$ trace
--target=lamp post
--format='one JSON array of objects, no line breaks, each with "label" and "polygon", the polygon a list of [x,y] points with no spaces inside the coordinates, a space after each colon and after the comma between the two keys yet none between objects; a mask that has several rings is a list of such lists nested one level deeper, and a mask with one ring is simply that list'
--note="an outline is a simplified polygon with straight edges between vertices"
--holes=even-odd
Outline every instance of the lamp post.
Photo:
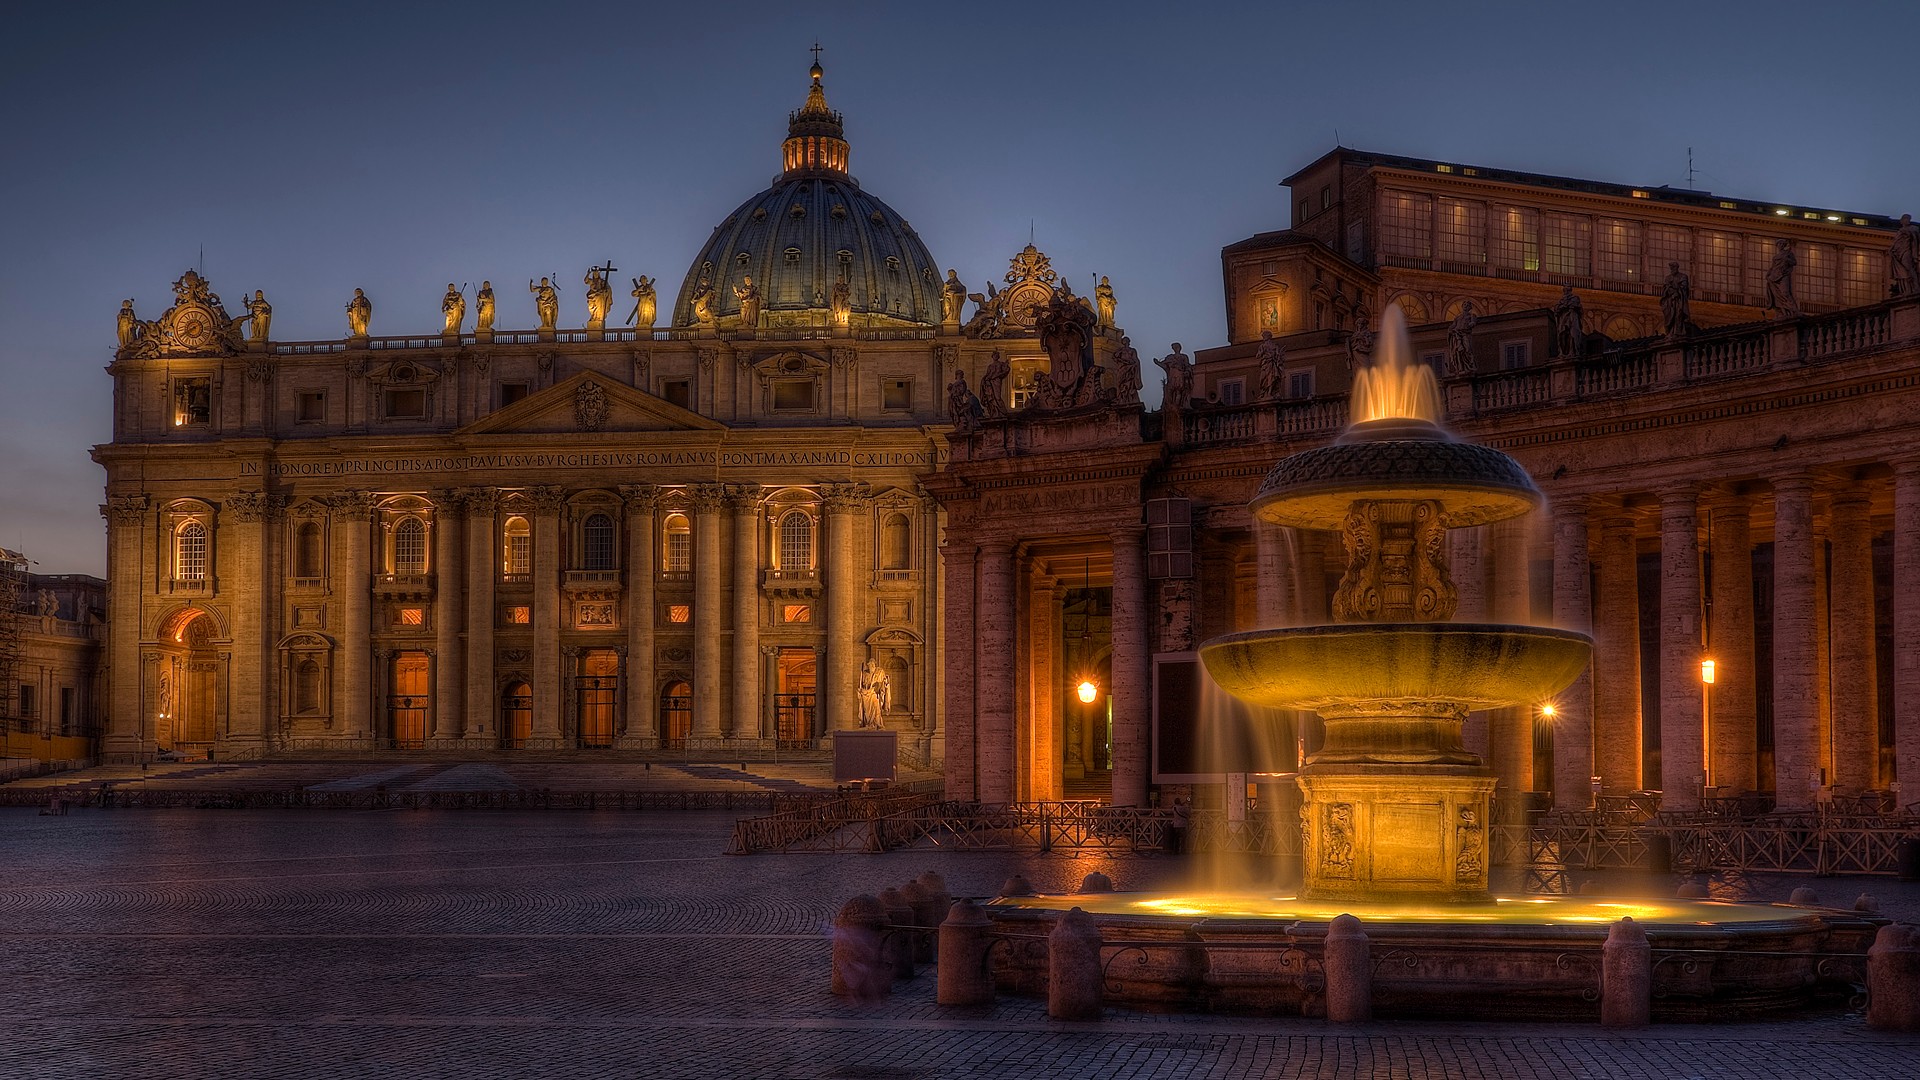
[{"label": "lamp post", "polygon": [[1702,762],[1701,781],[1703,802],[1712,790],[1711,728],[1710,711],[1712,687],[1716,680],[1716,662],[1711,658],[1703,658],[1700,663],[1700,674],[1702,686]]}]

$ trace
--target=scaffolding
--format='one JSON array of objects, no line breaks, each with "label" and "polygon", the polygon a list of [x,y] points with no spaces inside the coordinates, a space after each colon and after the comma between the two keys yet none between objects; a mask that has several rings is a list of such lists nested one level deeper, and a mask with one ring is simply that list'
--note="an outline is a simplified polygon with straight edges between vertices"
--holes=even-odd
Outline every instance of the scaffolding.
[{"label": "scaffolding", "polygon": [[26,730],[27,722],[19,712],[17,670],[20,656],[22,624],[20,608],[30,582],[30,561],[23,555],[10,549],[0,548],[0,731]]}]

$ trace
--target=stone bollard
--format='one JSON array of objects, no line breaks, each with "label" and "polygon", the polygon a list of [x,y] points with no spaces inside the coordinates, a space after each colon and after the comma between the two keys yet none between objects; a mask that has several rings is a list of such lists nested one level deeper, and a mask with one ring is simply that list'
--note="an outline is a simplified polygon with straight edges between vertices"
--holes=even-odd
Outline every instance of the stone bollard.
[{"label": "stone bollard", "polygon": [[1880,928],[1867,954],[1867,981],[1868,991],[1867,1026],[1879,1030],[1911,1032],[1920,1031],[1920,926],[1894,923]]},{"label": "stone bollard", "polygon": [[991,943],[990,930],[993,923],[976,904],[964,898],[954,902],[945,920],[939,927],[936,1002],[943,1005],[972,1005],[991,1004],[994,996],[993,981],[987,965],[987,953]]},{"label": "stone bollard", "polygon": [[1624,917],[1611,927],[1603,948],[1601,986],[1601,1022],[1603,1026],[1616,1028],[1641,1027],[1650,1024],[1652,980],[1651,948],[1643,928],[1629,917]]},{"label": "stone bollard", "polygon": [[1078,892],[1082,894],[1103,893],[1112,892],[1114,887],[1110,878],[1103,873],[1096,871],[1086,875],[1079,887]]},{"label": "stone bollard", "polygon": [[933,937],[937,930],[940,909],[934,906],[933,899],[926,888],[916,879],[901,887],[900,892],[913,913],[912,923],[916,930],[911,936],[913,945],[913,957],[916,963],[930,963],[934,958]]},{"label": "stone bollard", "polygon": [[914,911],[900,889],[889,887],[881,892],[878,898],[885,912],[887,927],[883,930],[882,949],[882,960],[888,967],[894,979],[911,979],[914,975]]},{"label": "stone bollard", "polygon": [[1330,922],[1324,941],[1323,967],[1325,980],[1326,1018],[1334,1023],[1356,1023],[1371,1020],[1371,981],[1372,969],[1369,940],[1358,917],[1342,913]]},{"label": "stone bollard", "polygon": [[1811,907],[1820,906],[1820,902],[1817,893],[1810,887],[1802,886],[1794,889],[1790,895],[1788,902],[1790,905]]},{"label": "stone bollard", "polygon": [[1104,974],[1101,957],[1102,937],[1091,916],[1075,906],[1059,919],[1048,938],[1048,1011],[1051,1018],[1059,1020],[1100,1020]]},{"label": "stone bollard", "polygon": [[881,901],[868,893],[847,900],[836,917],[832,943],[832,968],[831,989],[834,994],[862,1000],[874,1000],[890,994],[892,971],[882,958],[882,929],[887,917]]},{"label": "stone bollard", "polygon": [[926,940],[928,962],[933,962],[937,956],[937,933],[940,923],[946,918],[953,901],[941,875],[929,869],[917,881],[928,892],[930,915]]},{"label": "stone bollard", "polygon": [[1704,883],[1693,881],[1682,882],[1675,894],[1677,898],[1694,899],[1701,899],[1709,897],[1708,889]]},{"label": "stone bollard", "polygon": [[1006,879],[1000,891],[1000,895],[1009,897],[1026,896],[1034,895],[1034,890],[1030,882],[1022,875],[1016,874]]},{"label": "stone bollard", "polygon": [[1865,914],[1877,914],[1880,909],[1880,905],[1876,898],[1869,894],[1864,893],[1856,898],[1853,907],[1854,911]]}]

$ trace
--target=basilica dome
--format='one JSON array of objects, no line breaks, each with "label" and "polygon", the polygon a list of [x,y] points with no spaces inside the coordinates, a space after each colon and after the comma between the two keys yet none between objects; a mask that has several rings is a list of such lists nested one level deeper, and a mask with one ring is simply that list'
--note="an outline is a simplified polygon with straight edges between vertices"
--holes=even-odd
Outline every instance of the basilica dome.
[{"label": "basilica dome", "polygon": [[760,297],[761,327],[828,327],[834,324],[837,286],[844,281],[840,303],[850,326],[907,329],[936,327],[941,313],[941,277],[929,252],[909,224],[891,207],[863,189],[847,171],[848,149],[840,114],[827,107],[817,62],[810,71],[812,82],[805,106],[790,115],[788,136],[783,145],[784,171],[771,187],[751,197],[721,223],[689,269],[673,309],[672,326],[705,325],[707,303],[695,303],[703,294],[711,307],[711,324],[721,328],[738,328],[742,303],[735,290],[750,280]]}]

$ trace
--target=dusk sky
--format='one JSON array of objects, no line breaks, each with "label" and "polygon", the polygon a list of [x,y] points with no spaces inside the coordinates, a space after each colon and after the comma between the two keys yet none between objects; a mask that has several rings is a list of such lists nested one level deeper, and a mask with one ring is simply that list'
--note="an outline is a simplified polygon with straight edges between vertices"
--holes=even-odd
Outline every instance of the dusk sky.
[{"label": "dusk sky", "polygon": [[354,287],[374,300],[373,334],[436,333],[445,284],[495,282],[503,330],[536,324],[522,278],[558,273],[564,327],[583,321],[579,279],[588,265],[612,259],[620,284],[642,273],[659,278],[663,314],[712,227],[777,174],[787,112],[804,100],[811,44],[821,41],[829,102],[845,114],[854,176],[913,223],[937,261],[978,291],[1032,235],[1079,291],[1110,275],[1122,324],[1145,357],[1224,343],[1219,248],[1290,221],[1278,180],[1340,142],[1363,149],[1626,183],[1685,186],[1691,145],[1697,186],[1732,196],[1895,215],[1920,209],[1920,84],[1912,50],[1920,15],[1916,4],[1300,4],[578,4],[30,5],[0,40],[0,74],[11,130],[0,175],[1,258],[0,545],[25,550],[41,573],[105,572],[102,477],[87,450],[109,438],[114,312],[125,297],[149,320],[171,304],[169,284],[196,261],[234,313],[243,291],[266,290],[276,340],[340,338]]}]

